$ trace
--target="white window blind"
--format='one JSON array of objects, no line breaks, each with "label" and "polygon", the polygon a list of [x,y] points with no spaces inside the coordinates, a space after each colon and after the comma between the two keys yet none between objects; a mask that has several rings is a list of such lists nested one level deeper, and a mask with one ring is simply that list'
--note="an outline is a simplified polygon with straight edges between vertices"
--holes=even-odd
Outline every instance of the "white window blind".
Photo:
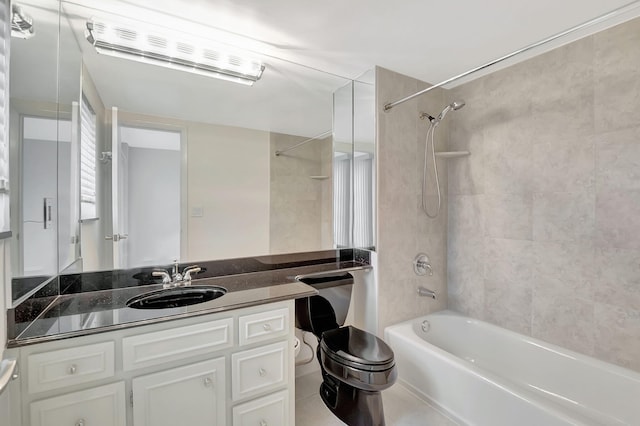
[{"label": "white window blind", "polygon": [[353,247],[368,248],[373,246],[374,227],[373,212],[374,208],[373,203],[373,163],[372,156],[368,154],[362,154],[356,153],[354,161],[354,169],[353,174],[354,178],[353,193],[354,220],[353,233]]},{"label": "white window blind", "polygon": [[97,211],[96,207],[97,199],[97,168],[96,145],[96,116],[90,105],[83,95],[81,107],[81,122],[80,173],[81,216],[82,220],[97,218]]},{"label": "white window blind", "polygon": [[10,32],[9,27],[10,17],[9,2],[4,2],[0,8],[0,232],[6,231],[10,230],[9,211],[9,160],[8,137],[8,101],[9,97],[8,92],[9,88],[8,81],[8,66],[9,60],[8,53]]},{"label": "white window blind", "polygon": [[351,225],[351,161],[350,156],[334,158],[333,169],[334,195],[333,208],[334,230],[334,241],[337,247],[351,247],[351,237],[350,233]]}]

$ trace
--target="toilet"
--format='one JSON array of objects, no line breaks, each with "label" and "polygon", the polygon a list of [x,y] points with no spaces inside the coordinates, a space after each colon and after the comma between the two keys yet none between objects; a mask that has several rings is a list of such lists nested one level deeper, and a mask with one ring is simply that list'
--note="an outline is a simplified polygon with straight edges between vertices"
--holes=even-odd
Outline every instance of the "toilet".
[{"label": "toilet", "polygon": [[385,426],[381,392],[394,384],[397,376],[393,351],[383,340],[372,334],[352,326],[343,326],[349,305],[354,277],[350,274],[340,274],[332,276],[314,277],[298,277],[299,280],[313,286],[319,291],[318,295],[296,300],[296,319],[297,327],[314,334],[319,340],[317,355],[321,368],[323,381],[320,387],[320,396],[327,407],[341,420],[350,426]]}]

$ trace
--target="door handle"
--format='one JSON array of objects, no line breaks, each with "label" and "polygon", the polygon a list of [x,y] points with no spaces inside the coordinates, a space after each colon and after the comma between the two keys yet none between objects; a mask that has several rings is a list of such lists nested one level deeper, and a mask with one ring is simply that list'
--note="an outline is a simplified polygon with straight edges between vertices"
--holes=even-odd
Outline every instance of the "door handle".
[{"label": "door handle", "polygon": [[17,366],[17,359],[5,359],[0,362],[0,395],[7,388],[9,383],[13,380],[18,379]]},{"label": "door handle", "polygon": [[105,236],[105,240],[111,240],[115,242],[117,242],[121,240],[126,239],[128,238],[128,234],[112,234],[114,235],[109,235]]}]

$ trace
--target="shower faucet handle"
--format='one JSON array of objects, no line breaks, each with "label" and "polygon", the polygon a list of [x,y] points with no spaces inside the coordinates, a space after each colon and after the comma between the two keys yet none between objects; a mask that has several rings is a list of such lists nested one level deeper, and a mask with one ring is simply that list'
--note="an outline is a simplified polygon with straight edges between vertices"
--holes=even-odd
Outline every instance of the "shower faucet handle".
[{"label": "shower faucet handle", "polygon": [[433,277],[433,271],[428,256],[424,253],[419,253],[415,258],[413,262],[414,272],[418,275],[422,276],[428,274]]}]

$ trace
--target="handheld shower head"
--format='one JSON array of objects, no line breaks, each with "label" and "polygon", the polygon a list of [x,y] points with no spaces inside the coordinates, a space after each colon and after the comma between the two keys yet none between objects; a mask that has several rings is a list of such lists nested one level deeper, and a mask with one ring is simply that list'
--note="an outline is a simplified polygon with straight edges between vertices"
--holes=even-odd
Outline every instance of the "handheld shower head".
[{"label": "handheld shower head", "polygon": [[439,114],[435,120],[435,125],[439,124],[444,118],[448,112],[452,110],[456,111],[464,107],[466,104],[464,101],[460,100],[453,102],[444,108],[442,112]]},{"label": "handheld shower head", "polygon": [[456,111],[462,108],[466,105],[465,101],[461,100],[459,100],[451,103],[450,105],[453,110]]}]

